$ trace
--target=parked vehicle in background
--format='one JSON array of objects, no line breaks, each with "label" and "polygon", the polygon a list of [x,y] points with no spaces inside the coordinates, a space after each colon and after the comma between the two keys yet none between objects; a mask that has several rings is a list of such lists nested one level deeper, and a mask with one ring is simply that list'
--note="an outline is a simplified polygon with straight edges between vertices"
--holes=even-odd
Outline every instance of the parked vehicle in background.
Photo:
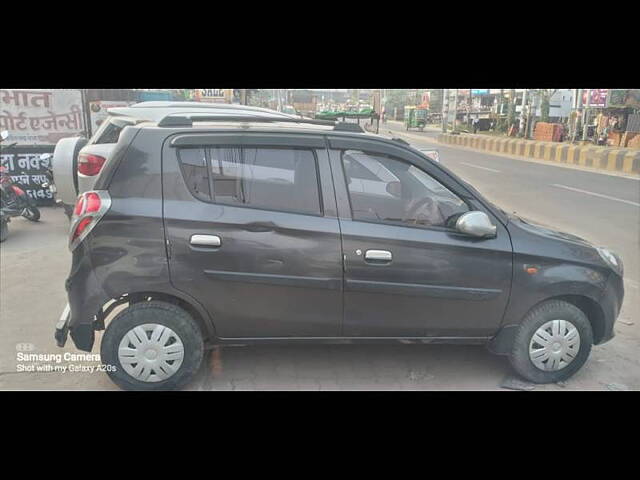
[{"label": "parked vehicle in background", "polygon": [[[132,126],[145,121],[157,121],[170,113],[201,114],[214,111],[232,114],[241,110],[257,112],[266,111],[262,108],[228,104],[217,104],[193,102],[150,101],[138,103],[127,107],[112,108],[108,110],[108,116],[88,141],[85,137],[69,137],[57,142],[53,155],[53,174],[56,180],[57,193],[68,217],[72,215],[73,207],[79,194],[92,189],[100,173],[111,156],[122,132],[128,126]],[[289,117],[283,113],[283,117]]]},{"label": "parked vehicle in background", "polygon": [[[40,217],[40,212],[36,205],[36,203],[26,192],[25,187],[18,182],[14,181],[6,168],[0,165],[0,241],[4,241],[8,235],[8,224],[12,217],[21,216],[31,221],[37,222]],[[0,145],[9,138],[9,132],[5,130],[0,133]],[[4,149],[9,148],[15,145],[15,143],[4,147]]]},{"label": "parked vehicle in background", "polygon": [[420,108],[413,106],[404,106],[404,117],[405,127],[407,131],[411,128],[417,128],[421,131],[423,131],[426,125],[427,121],[428,110]]},{"label": "parked vehicle in background", "polygon": [[[53,171],[52,167],[48,166],[45,171],[46,182],[42,183],[42,187],[50,191],[54,200],[57,205],[61,205],[61,201],[57,195],[57,188],[54,182]],[[40,156],[40,160],[46,161],[48,160],[50,165],[53,154],[45,153]]]},{"label": "parked vehicle in background", "polygon": [[[148,390],[179,388],[191,379],[200,366],[205,348],[218,344],[325,342],[473,343],[486,345],[492,352],[508,356],[516,372],[532,382],[549,383],[567,379],[584,365],[593,346],[609,341],[624,297],[622,260],[615,254],[573,235],[544,228],[497,208],[469,184],[404,141],[366,134],[356,125],[283,117],[280,112],[223,111],[167,115],[152,122],[139,122],[122,130],[116,146],[91,191],[83,192],[76,203],[69,239],[73,268],[66,282],[69,302],[56,327],[55,338],[62,348],[69,334],[78,349],[92,351],[96,330],[105,330],[99,351],[109,377],[122,388]],[[115,308],[120,311],[106,324]]]}]

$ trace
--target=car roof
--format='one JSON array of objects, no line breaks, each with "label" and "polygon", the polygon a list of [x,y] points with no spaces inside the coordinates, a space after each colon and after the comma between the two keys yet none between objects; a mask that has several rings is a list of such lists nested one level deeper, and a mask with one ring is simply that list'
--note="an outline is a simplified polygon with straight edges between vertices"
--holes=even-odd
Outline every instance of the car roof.
[{"label": "car roof", "polygon": [[151,101],[147,102],[142,102],[126,107],[115,107],[107,110],[108,115],[129,117],[139,120],[144,120],[157,122],[169,114],[193,114],[191,115],[215,113],[217,115],[236,115],[249,112],[265,114],[272,116],[287,118],[297,118],[294,116],[273,110],[257,107],[233,104],[189,102]]}]

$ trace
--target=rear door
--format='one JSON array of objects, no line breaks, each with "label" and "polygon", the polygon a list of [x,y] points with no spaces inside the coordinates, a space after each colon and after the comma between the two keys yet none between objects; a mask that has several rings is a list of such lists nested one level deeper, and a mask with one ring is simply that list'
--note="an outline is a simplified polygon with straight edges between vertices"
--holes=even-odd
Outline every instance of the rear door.
[{"label": "rear door", "polygon": [[163,150],[163,186],[165,227],[170,256],[169,264],[172,284],[204,305],[212,316],[217,334],[221,338],[320,337],[338,337],[342,318],[342,253],[335,201],[325,142],[322,136],[243,133],[239,134],[185,134],[176,136],[167,141]]},{"label": "rear door", "polygon": [[[381,142],[344,138],[330,138],[331,165],[335,180],[344,251],[344,316],[343,335],[351,337],[487,337],[495,333],[501,321],[510,292],[512,263],[512,250],[508,232],[498,219],[458,183],[434,164],[404,149]],[[498,230],[497,238],[479,239],[458,233],[452,226],[456,217],[469,210],[482,210],[489,214]]]}]

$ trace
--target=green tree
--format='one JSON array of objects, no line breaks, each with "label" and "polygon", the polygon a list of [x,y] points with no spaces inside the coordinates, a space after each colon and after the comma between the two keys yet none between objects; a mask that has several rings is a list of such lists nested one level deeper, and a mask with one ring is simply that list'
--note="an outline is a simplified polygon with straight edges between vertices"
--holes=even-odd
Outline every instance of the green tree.
[{"label": "green tree", "polygon": [[542,122],[548,122],[550,117],[549,118],[550,106],[550,100],[557,91],[557,89],[541,89],[537,91],[540,99],[540,117]]},{"label": "green tree", "polygon": [[515,89],[510,89],[508,109],[507,120],[507,128],[509,128],[515,123],[516,103],[516,94]]}]

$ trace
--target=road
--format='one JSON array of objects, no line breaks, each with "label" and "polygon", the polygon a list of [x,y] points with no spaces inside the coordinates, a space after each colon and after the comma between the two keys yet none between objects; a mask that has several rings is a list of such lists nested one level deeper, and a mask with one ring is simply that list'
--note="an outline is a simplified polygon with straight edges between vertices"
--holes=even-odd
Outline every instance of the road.
[{"label": "road", "polygon": [[[565,384],[536,386],[535,390],[601,390],[640,389],[640,318],[639,311],[640,180],[522,160],[435,144],[436,131],[406,133],[400,125],[388,122],[381,130],[382,134],[402,136],[416,146],[439,148],[442,163],[469,182],[500,207],[549,226],[573,233],[617,251],[624,259],[626,296],[613,341],[594,348],[587,364]],[[279,346],[218,347],[208,354],[201,370],[186,390],[341,390],[374,389],[381,390],[500,389],[514,376],[506,358],[489,354],[483,347],[436,345],[313,345]],[[11,222],[9,238],[0,249],[0,389],[111,390],[117,389],[102,372],[19,372],[18,350],[33,348],[30,352],[43,354],[78,353],[70,341],[62,351],[53,342],[53,326],[66,302],[64,282],[70,267],[70,255],[66,247],[68,223],[61,209],[43,208],[41,223],[35,224],[19,218]],[[56,366],[98,366],[98,361],[63,360]],[[95,352],[102,336],[98,332]]]}]

